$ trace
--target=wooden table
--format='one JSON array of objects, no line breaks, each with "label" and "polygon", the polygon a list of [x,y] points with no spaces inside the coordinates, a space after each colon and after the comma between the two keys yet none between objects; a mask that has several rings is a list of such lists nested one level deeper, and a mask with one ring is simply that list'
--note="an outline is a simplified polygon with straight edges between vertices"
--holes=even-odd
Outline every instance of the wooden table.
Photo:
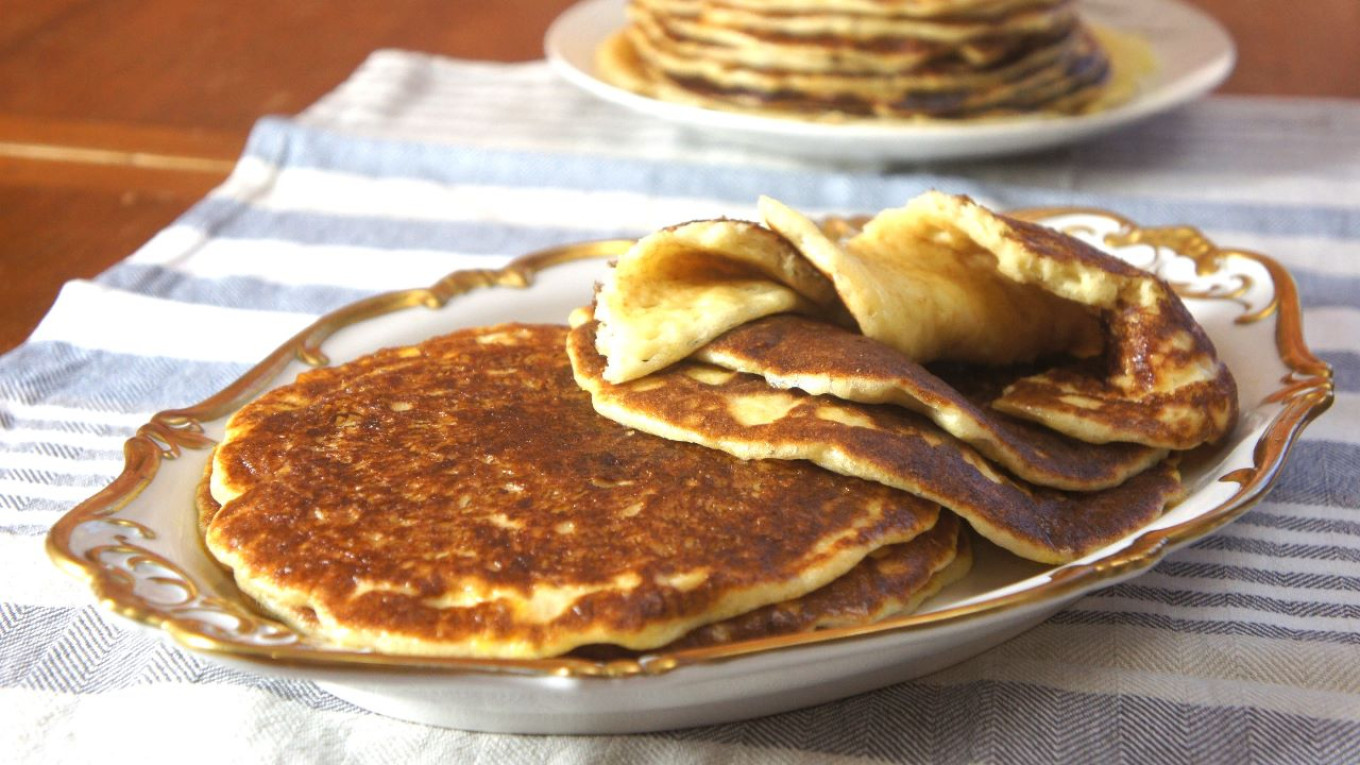
[{"label": "wooden table", "polygon": [[[251,125],[262,115],[295,113],[338,84],[375,48],[395,47],[459,57],[512,61],[539,58],[544,29],[572,0],[387,0],[381,3],[345,0],[6,0],[0,11],[0,352],[11,348],[28,336],[67,279],[91,277],[129,254],[223,179],[237,156]],[[1240,65],[1222,92],[1360,98],[1360,47],[1353,44],[1360,25],[1360,4],[1354,0],[1310,0],[1282,10],[1278,0],[1192,0],[1221,19],[1239,41]]]}]

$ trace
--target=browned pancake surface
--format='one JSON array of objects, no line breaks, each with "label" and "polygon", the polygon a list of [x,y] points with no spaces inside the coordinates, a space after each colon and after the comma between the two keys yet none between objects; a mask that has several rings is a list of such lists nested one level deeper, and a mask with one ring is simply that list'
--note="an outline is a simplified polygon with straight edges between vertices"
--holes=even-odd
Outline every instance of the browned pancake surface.
[{"label": "browned pancake surface", "polygon": [[[994,403],[999,410],[1080,434],[1089,441],[1135,440],[1176,449],[1187,449],[1221,439],[1235,427],[1239,412],[1237,381],[1219,358],[1211,340],[1182,303],[1168,290],[1168,298],[1154,311],[1123,306],[1112,312],[1110,342],[1100,364],[1076,363],[1015,380]],[[1211,369],[1200,379],[1185,381],[1185,370]]]},{"label": "browned pancake surface", "polygon": [[857,8],[816,2],[804,8],[696,0],[633,0],[627,5],[629,25],[601,47],[596,68],[612,83],[661,99],[703,106],[807,118],[970,119],[1044,111],[1076,113],[1099,99],[1110,76],[1110,60],[1066,2],[988,4],[937,12],[913,3],[869,3]]},{"label": "browned pancake surface", "polygon": [[579,384],[591,392],[595,408],[606,416],[668,438],[696,442],[743,457],[809,460],[830,470],[891,485],[934,501],[960,514],[983,536],[1020,556],[1036,561],[1059,563],[1073,560],[1127,535],[1155,519],[1182,491],[1177,469],[1165,461],[1118,486],[1100,491],[1075,493],[1031,486],[996,471],[976,452],[923,417],[895,406],[867,405],[793,391],[772,390],[763,378],[687,361],[622,385],[607,384],[602,377],[604,361],[594,349],[592,320],[574,327],[568,347]]},{"label": "browned pancake surface", "polygon": [[311,373],[242,411],[215,461],[223,508],[210,521],[206,540],[213,553],[233,567],[243,588],[285,619],[344,645],[407,653],[490,656],[550,656],[587,643],[613,642],[635,648],[659,646],[699,625],[805,593],[834,579],[881,545],[909,540],[936,523],[937,507],[902,492],[793,462],[738,460],[716,451],[648,436],[598,417],[574,382],[564,352],[565,328],[511,325],[453,333],[412,348],[390,350],[341,368]]},{"label": "browned pancake surface", "polygon": [[770,605],[733,618],[699,628],[670,646],[676,648],[707,646],[822,629],[868,625],[894,615],[913,611],[921,602],[944,586],[964,576],[971,566],[971,550],[966,531],[956,515],[944,513],[934,528],[909,542],[883,547],[871,554],[849,572],[820,589],[799,598]]},{"label": "browned pancake surface", "polygon": [[771,226],[799,244],[800,251],[837,282],[837,290],[864,333],[923,363],[948,361],[1006,365],[1065,353],[1086,363],[1040,371],[1009,386],[990,404],[994,409],[1091,443],[1127,442],[1180,451],[1219,439],[1233,428],[1237,413],[1236,385],[1206,333],[1167,282],[1064,232],[991,212],[967,197],[931,191],[918,196],[902,208],[882,211],[838,243],[802,215],[771,199],[761,199],[762,213]]},{"label": "browned pancake surface", "polygon": [[973,400],[900,353],[868,337],[802,317],[781,315],[746,324],[724,334],[700,351],[700,359],[731,369],[760,375],[779,388],[793,387],[864,403],[887,403],[906,407],[931,418],[937,424],[1021,478],[1042,485],[1073,490],[1090,490],[1112,487],[1161,460],[1166,451],[1135,444],[1093,445],[985,408],[989,399]]}]

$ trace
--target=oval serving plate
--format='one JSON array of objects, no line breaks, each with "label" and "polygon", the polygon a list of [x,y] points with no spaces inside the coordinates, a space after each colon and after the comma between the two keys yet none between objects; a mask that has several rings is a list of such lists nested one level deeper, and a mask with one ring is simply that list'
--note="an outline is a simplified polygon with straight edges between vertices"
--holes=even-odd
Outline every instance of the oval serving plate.
[{"label": "oval serving plate", "polygon": [[1234,433],[1219,446],[1190,453],[1182,463],[1189,495],[1147,528],[1076,562],[1057,567],[1028,563],[980,542],[973,573],[930,600],[919,612],[866,627],[830,630],[686,651],[659,651],[634,659],[601,661],[583,659],[499,660],[410,657],[337,649],[308,639],[257,611],[201,546],[193,497],[212,448],[230,414],[262,392],[313,366],[347,361],[382,347],[409,344],[456,328],[512,321],[564,323],[571,309],[586,304],[607,260],[630,244],[621,240],[570,245],[525,256],[499,270],[457,271],[430,287],[377,295],[322,317],[221,392],[191,407],[157,413],[125,445],[126,465],[118,479],[57,521],[47,539],[49,555],[61,568],[86,581],[101,605],[196,652],[255,673],[308,679],[351,703],[394,717],[464,729],[529,733],[633,732],[732,721],[824,702],[920,676],[968,658],[1034,625],[1086,592],[1135,576],[1176,548],[1211,532],[1240,515],[1270,489],[1301,429],[1329,406],[1334,395],[1330,368],[1310,353],[1302,336],[1299,298],[1288,272],[1266,255],[1217,248],[1192,227],[1142,228],[1117,215],[1098,210],[1050,209],[1011,212],[1070,233],[1174,283],[1238,379],[1242,416]]}]

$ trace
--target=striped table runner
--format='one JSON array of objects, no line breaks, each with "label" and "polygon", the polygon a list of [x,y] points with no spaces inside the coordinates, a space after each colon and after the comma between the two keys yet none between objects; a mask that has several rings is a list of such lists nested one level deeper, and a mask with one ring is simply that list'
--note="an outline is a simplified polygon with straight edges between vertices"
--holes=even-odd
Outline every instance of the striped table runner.
[{"label": "striped table runner", "polygon": [[[341,87],[298,118],[262,120],[231,179],[176,223],[100,278],[69,283],[29,342],[0,358],[0,748],[0,760],[85,762],[126,750],[150,761],[198,761],[761,762],[882,761],[967,762],[1094,761],[1353,762],[1360,758],[1360,202],[1360,102],[1214,98],[1093,143],[1026,158],[922,167],[832,167],[729,148],[592,100],[555,79],[545,64],[491,65],[380,51]],[[1219,243],[1273,254],[1291,268],[1302,288],[1309,344],[1337,370],[1338,404],[1306,432],[1274,493],[1235,524],[1171,556],[1147,575],[1086,597],[1038,628],[984,655],[933,676],[832,704],[749,722],[628,737],[519,737],[435,729],[367,714],[302,681],[267,680],[222,667],[104,615],[81,586],[63,577],[44,559],[43,536],[53,520],[120,472],[122,441],[152,412],[201,400],[319,314],[376,291],[422,285],[457,267],[497,265],[532,248],[582,239],[638,235],[670,223],[713,215],[751,216],[757,194],[771,194],[811,214],[875,211],[932,187],[968,193],[1001,207],[1062,204],[1104,206],[1144,224],[1194,223]]]}]

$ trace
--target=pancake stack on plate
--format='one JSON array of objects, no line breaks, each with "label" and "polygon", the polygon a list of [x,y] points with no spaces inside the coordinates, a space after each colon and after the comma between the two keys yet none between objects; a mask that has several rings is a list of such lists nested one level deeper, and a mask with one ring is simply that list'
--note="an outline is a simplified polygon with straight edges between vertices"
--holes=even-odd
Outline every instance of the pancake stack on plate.
[{"label": "pancake stack on plate", "polygon": [[1112,66],[1099,37],[1079,19],[1069,0],[629,0],[627,26],[603,44],[597,54],[597,71],[610,83],[660,99],[704,107],[815,119],[977,119],[1039,113],[1073,114],[1093,107],[1104,95]]},{"label": "pancake stack on plate", "polygon": [[[930,192],[857,226],[826,230],[771,198],[760,201],[765,226],[728,220],[694,221],[639,240],[603,281],[592,309],[577,312],[568,345],[577,382],[591,394],[597,412],[638,430],[703,445],[746,459],[806,460],[837,473],[882,483],[942,505],[996,545],[1035,562],[1064,563],[1082,557],[1147,525],[1183,494],[1175,455],[1225,436],[1237,419],[1236,383],[1209,340],[1169,284],[1063,233],[993,213],[965,197]],[[771,232],[783,238],[784,248],[769,245]]]},{"label": "pancake stack on plate", "polygon": [[303,375],[244,407],[231,419],[198,496],[206,547],[264,609],[316,640],[332,646],[397,655],[530,659],[603,646],[645,651],[675,642],[694,647],[821,628],[858,625],[914,609],[923,599],[968,571],[972,554],[960,523],[928,500],[878,484],[790,461],[744,461],[718,451],[640,433],[598,416],[574,381],[565,349],[567,329],[559,326],[503,325],[465,330]]},{"label": "pancake stack on plate", "polygon": [[1019,557],[1046,563],[1069,562],[1144,528],[1183,494],[1176,454],[1225,435],[1236,419],[1236,386],[1207,337],[1166,283],[1061,233],[994,214],[968,199],[931,192],[858,226],[821,227],[773,200],[762,200],[763,223],[718,220],[683,223],[640,239],[616,264],[567,327],[512,324],[467,329],[312,372],[260,396],[231,417],[197,497],[206,548],[262,607],[312,639],[332,646],[397,655],[530,659],[571,653],[605,660],[626,651],[703,648],[793,633],[868,625],[910,611],[971,568],[970,530]]}]

